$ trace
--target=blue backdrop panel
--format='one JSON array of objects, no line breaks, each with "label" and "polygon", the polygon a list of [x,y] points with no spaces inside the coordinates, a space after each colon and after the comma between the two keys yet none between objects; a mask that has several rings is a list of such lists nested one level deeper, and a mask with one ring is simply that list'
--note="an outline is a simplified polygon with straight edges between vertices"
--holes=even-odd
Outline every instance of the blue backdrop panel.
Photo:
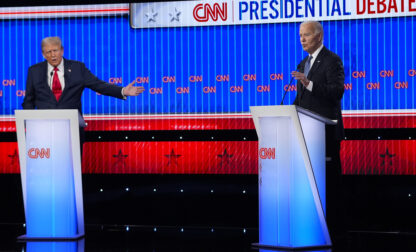
[{"label": "blue backdrop panel", "polygon": [[[13,20],[0,20],[0,49],[1,54],[0,79],[2,83],[0,93],[0,114],[12,116],[14,109],[21,109],[28,66],[43,60],[40,47],[41,39],[46,36],[61,36],[64,47],[64,57],[85,62],[92,72],[105,81],[125,85],[137,78],[146,89],[145,94],[124,101],[97,95],[94,91],[86,90],[83,97],[83,112],[87,114],[174,113],[201,112],[205,113],[248,112],[250,106],[279,104],[283,93],[283,87],[291,81],[289,74],[306,55],[300,44],[298,35],[299,23],[290,23],[199,27],[131,29],[127,14],[118,16]],[[415,17],[386,18],[322,22],[325,34],[324,44],[341,57],[345,65],[346,89],[342,103],[343,110],[398,109],[415,109],[415,83],[416,74],[415,29]],[[286,97],[285,104],[293,103],[296,93],[293,89]],[[189,80],[193,76],[198,76],[199,81]]]}]

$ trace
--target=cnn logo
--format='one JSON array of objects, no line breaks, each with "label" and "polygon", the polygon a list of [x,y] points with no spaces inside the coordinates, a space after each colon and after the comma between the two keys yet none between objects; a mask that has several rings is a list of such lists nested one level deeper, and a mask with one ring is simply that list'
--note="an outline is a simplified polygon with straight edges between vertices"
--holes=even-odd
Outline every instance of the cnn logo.
[{"label": "cnn logo", "polygon": [[275,159],[275,148],[260,148],[259,153],[260,158],[263,159]]},{"label": "cnn logo", "polygon": [[213,21],[217,21],[219,16],[223,21],[227,20],[227,3],[222,3],[222,9],[221,7],[218,3],[214,3],[212,7],[209,3],[203,4],[202,3],[196,5],[193,11],[193,16],[196,21],[201,22],[208,22],[208,21],[210,17]]},{"label": "cnn logo", "polygon": [[45,158],[49,159],[50,157],[50,148],[30,148],[28,152],[28,154],[29,158],[34,159],[36,159],[41,158],[41,159]]}]

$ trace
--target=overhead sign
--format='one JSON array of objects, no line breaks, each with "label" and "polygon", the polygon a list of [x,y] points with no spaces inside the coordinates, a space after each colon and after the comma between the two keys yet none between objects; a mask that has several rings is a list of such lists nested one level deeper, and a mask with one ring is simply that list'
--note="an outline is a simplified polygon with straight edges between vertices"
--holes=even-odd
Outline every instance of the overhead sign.
[{"label": "overhead sign", "polygon": [[17,19],[38,19],[53,18],[76,17],[94,17],[101,16],[124,15],[129,13],[129,8],[128,4],[103,4],[99,5],[69,5],[47,6],[36,6],[14,7],[0,7],[0,20]]},{"label": "overhead sign", "polygon": [[341,20],[371,18],[388,17],[409,16],[416,15],[416,0],[357,0],[353,1],[341,0],[256,0],[250,1],[246,0],[224,0],[220,1],[187,1],[167,2],[139,3],[131,4],[130,9],[131,27],[138,28],[204,26],[273,23],[300,22],[307,20]]}]

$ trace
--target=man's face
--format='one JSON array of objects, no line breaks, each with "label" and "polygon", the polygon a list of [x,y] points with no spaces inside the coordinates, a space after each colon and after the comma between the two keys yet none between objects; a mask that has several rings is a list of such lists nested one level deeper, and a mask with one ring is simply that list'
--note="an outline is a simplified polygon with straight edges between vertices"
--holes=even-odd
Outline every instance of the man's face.
[{"label": "man's face", "polygon": [[300,37],[300,41],[304,50],[310,54],[314,53],[319,47],[322,43],[323,34],[321,33],[315,34],[314,28],[312,23],[305,23],[307,24],[302,24],[300,27],[299,33]]},{"label": "man's face", "polygon": [[51,44],[47,44],[43,47],[42,52],[43,56],[47,61],[49,64],[55,67],[56,67],[61,63],[63,55],[63,48],[59,45]]}]

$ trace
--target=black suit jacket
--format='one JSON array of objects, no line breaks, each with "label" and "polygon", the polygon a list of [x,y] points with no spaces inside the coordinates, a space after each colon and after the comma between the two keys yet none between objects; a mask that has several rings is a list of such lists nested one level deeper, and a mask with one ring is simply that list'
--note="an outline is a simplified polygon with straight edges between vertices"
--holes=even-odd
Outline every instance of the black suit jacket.
[{"label": "black suit jacket", "polygon": [[[294,104],[315,112],[330,119],[339,121],[334,129],[327,131],[327,137],[339,140],[344,139],[344,130],[341,112],[341,101],[344,91],[344,81],[345,77],[343,64],[339,56],[323,47],[314,62],[308,74],[307,78],[313,82],[312,92],[308,90],[298,81],[297,86],[297,95]],[[299,64],[298,69],[303,72],[307,57]]]},{"label": "black suit jacket", "polygon": [[57,101],[47,81],[48,72],[47,71],[47,61],[42,62],[34,65],[29,68],[27,77],[26,86],[25,97],[22,105],[23,109],[78,109],[81,114],[82,107],[81,102],[81,98],[84,88],[89,88],[104,95],[112,96],[121,99],[123,98],[121,91],[122,87],[109,84],[99,79],[87,69],[84,63],[77,61],[64,59],[64,72],[65,86],[59,101]]}]

